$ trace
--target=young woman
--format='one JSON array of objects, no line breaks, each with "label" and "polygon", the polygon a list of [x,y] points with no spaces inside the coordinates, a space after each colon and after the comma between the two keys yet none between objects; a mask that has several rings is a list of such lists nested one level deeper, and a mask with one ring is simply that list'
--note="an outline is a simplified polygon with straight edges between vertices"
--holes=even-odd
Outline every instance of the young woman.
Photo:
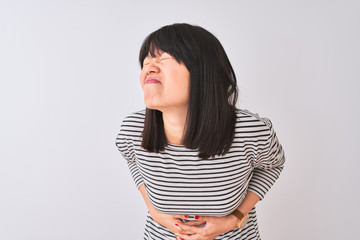
[{"label": "young woman", "polygon": [[237,85],[234,71],[222,46],[216,37],[202,27],[185,24],[175,24],[162,27],[149,35],[144,41],[140,51],[139,59],[141,67],[140,81],[144,94],[146,110],[133,113],[124,119],[116,144],[127,161],[132,176],[146,203],[148,211],[144,235],[144,239],[181,239],[185,240],[208,239],[260,239],[256,216],[255,205],[271,187],[282,171],[285,158],[284,153],[270,121],[250,112],[236,108],[237,94]]}]

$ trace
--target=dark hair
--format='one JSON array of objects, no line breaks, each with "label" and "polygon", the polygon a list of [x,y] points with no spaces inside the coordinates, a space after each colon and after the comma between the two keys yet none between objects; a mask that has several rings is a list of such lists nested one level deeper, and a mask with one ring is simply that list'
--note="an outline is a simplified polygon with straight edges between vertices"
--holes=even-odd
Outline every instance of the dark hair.
[{"label": "dark hair", "polygon": [[[143,66],[143,60],[150,54],[155,57],[156,51],[160,50],[169,54],[179,62],[184,64],[190,73],[190,84],[188,109],[184,135],[182,139],[182,143],[186,148],[199,150],[199,158],[205,159],[218,155],[222,155],[228,152],[234,139],[236,117],[237,87],[236,76],[224,49],[218,39],[208,31],[198,26],[180,23],[176,24],[165,26],[150,34],[144,41],[140,49],[139,58],[141,69]],[[144,128],[142,138],[142,147],[151,152],[158,152],[163,151],[168,143],[165,135],[161,111],[146,108]]]}]

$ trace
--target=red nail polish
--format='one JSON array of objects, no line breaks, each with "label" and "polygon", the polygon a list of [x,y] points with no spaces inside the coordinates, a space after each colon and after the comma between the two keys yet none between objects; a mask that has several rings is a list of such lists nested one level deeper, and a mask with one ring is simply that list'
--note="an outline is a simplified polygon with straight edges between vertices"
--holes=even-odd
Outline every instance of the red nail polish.
[{"label": "red nail polish", "polygon": [[196,220],[199,219],[199,216],[194,216],[194,220],[195,218]]},{"label": "red nail polish", "polygon": [[188,215],[184,215],[184,218],[187,219],[188,219]]},{"label": "red nail polish", "polygon": [[176,224],[174,225],[178,226],[180,225]]}]

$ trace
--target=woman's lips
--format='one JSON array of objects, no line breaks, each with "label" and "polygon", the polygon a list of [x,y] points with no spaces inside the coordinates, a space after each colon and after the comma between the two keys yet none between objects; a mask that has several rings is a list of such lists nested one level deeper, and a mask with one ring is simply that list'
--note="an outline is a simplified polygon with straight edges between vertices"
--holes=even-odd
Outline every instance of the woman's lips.
[{"label": "woman's lips", "polygon": [[155,78],[148,78],[145,80],[145,84],[156,83],[161,83],[161,81]]}]

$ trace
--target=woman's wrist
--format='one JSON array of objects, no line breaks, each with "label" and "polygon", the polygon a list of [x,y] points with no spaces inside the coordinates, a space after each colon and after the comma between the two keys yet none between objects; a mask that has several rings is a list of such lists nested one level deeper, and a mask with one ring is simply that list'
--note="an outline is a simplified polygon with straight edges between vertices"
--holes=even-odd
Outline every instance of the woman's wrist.
[{"label": "woman's wrist", "polygon": [[229,225],[229,230],[235,229],[237,226],[238,219],[235,215],[231,214],[227,216],[228,220],[227,221],[228,227]]}]

